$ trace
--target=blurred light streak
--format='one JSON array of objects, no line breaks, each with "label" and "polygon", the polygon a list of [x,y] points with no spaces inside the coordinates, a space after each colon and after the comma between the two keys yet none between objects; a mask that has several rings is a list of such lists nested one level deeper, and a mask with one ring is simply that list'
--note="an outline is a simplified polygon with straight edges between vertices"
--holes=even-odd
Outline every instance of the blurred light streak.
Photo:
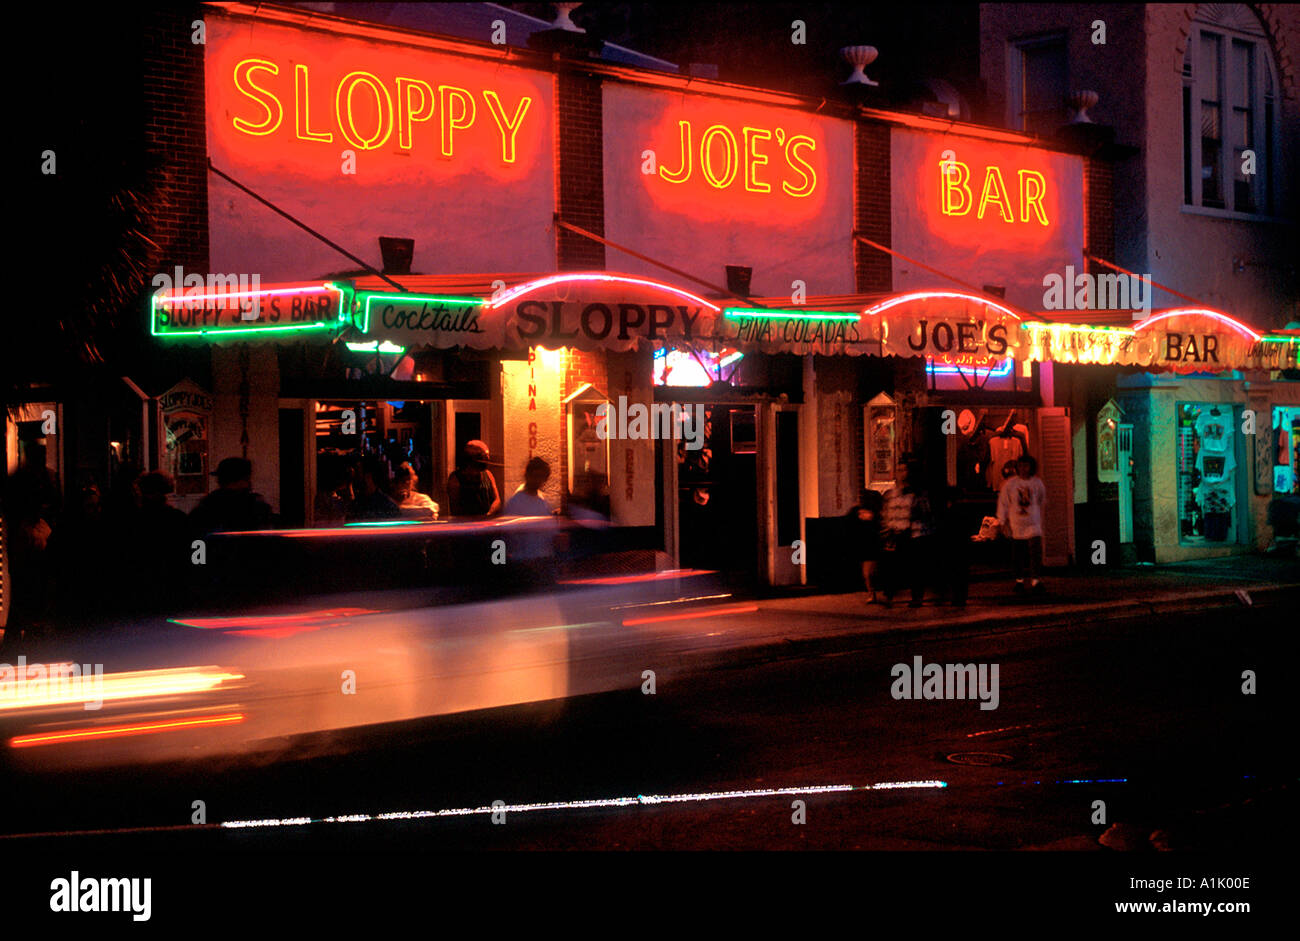
[{"label": "blurred light streak", "polygon": [[243,674],[225,672],[218,667],[208,666],[124,672],[80,677],[74,685],[81,691],[75,692],[57,689],[68,680],[28,680],[24,685],[38,687],[35,691],[11,698],[7,695],[0,698],[0,711],[85,703],[89,700],[99,702],[205,692],[213,689],[225,682],[243,679]]},{"label": "blurred light streak", "polygon": [[1010,781],[998,781],[995,786],[1020,785],[1066,784],[1086,784],[1109,783],[1128,783],[1128,779],[1124,778],[1118,778],[1114,779],[1065,779],[1053,781],[1029,780],[1022,780],[1018,782]]},{"label": "blurred light streak", "polygon": [[731,593],[722,593],[722,594],[688,597],[666,600],[647,602],[641,602],[610,606],[610,610],[619,610],[644,607],[678,604],[696,601],[725,599],[732,597]]},{"label": "blurred light streak", "polygon": [[170,623],[198,629],[228,631],[237,636],[285,637],[301,632],[319,629],[343,623],[350,618],[383,613],[377,609],[355,608],[332,608],[294,614],[254,616],[168,619]]},{"label": "blurred light streak", "polygon": [[114,738],[171,731],[180,729],[237,723],[244,721],[245,717],[241,712],[223,715],[169,720],[47,733],[40,733],[18,736],[10,740],[10,747],[20,748],[106,738]]},{"label": "blurred light streak", "polygon": [[611,576],[564,580],[558,580],[557,584],[574,585],[619,585],[650,582],[671,579],[716,574],[715,570],[679,569],[671,569],[651,573],[623,576]]},{"label": "blurred light streak", "polygon": [[651,617],[626,619],[621,622],[623,626],[633,626],[652,623],[681,620],[706,619],[710,617],[754,612],[758,611],[758,605],[740,605],[727,608],[697,609],[685,612]]},{"label": "blurred light streak", "polygon": [[375,814],[354,814],[321,818],[299,817],[228,821],[221,823],[221,827],[234,829],[301,825],[315,823],[342,823],[404,820],[481,815],[490,815],[495,812],[514,813],[554,810],[604,808],[741,799],[778,796],[793,796],[873,790],[947,788],[947,782],[936,780],[881,782],[865,785],[820,785],[800,787],[739,790],[667,795],[642,795],[611,798],[486,806],[416,811],[404,811]]}]

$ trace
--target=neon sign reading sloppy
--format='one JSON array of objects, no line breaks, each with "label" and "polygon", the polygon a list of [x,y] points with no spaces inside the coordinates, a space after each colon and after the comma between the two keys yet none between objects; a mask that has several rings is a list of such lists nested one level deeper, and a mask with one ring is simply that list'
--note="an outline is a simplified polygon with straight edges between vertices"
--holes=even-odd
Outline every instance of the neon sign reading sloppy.
[{"label": "neon sign reading sloppy", "polygon": [[[969,164],[953,159],[939,161],[940,187],[940,209],[945,216],[966,216],[975,208],[976,219],[984,220],[991,207],[996,210],[997,217],[1006,223],[1017,223],[1001,168],[994,164],[986,166],[980,194],[977,202],[970,185],[971,171]],[[1042,227],[1050,224],[1043,205],[1047,190],[1047,181],[1043,173],[1033,170],[1022,169],[1017,171],[1019,182],[1019,223],[1029,223],[1031,215]]]},{"label": "neon sign reading sloppy", "polygon": [[[276,62],[254,56],[240,60],[233,68],[233,84],[250,109],[230,119],[234,129],[254,137],[276,134],[285,124],[286,104],[293,109],[292,134],[300,141],[330,144],[337,142],[366,152],[382,148],[395,136],[398,150],[413,151],[417,124],[436,121],[439,157],[453,159],[460,133],[471,130],[480,120],[479,97],[466,88],[451,84],[434,85],[419,78],[396,76],[391,87],[370,71],[352,70],[340,78],[333,90],[331,109],[313,97],[309,65],[294,65],[291,90],[288,75]],[[500,138],[501,163],[511,165],[517,161],[519,132],[535,101],[530,95],[521,95],[511,108],[494,89],[482,89],[481,100]],[[324,112],[332,114],[332,125],[320,124]]]},{"label": "neon sign reading sloppy", "polygon": [[[712,124],[699,133],[697,149],[694,123],[690,120],[678,120],[679,142],[677,169],[671,170],[663,164],[658,165],[657,175],[667,183],[682,184],[698,175],[712,188],[724,191],[738,184],[751,193],[764,194],[776,192],[778,177],[780,191],[791,197],[802,198],[812,195],[818,183],[817,173],[807,159],[818,147],[811,135],[789,134],[782,128],[741,127],[739,134],[725,124]],[[789,172],[782,174],[769,168],[778,154]]]}]

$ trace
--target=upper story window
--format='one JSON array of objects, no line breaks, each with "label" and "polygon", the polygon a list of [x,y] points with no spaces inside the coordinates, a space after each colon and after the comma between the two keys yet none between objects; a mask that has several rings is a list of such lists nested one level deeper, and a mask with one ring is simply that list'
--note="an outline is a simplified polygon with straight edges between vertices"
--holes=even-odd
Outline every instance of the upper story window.
[{"label": "upper story window", "polygon": [[1273,215],[1277,198],[1275,172],[1278,157],[1277,82],[1267,39],[1257,17],[1243,5],[1201,5],[1192,25],[1183,66],[1183,168],[1185,205],[1248,214]]},{"label": "upper story window", "polygon": [[1064,33],[1050,36],[1016,41],[1013,45],[1010,78],[1011,123],[1014,128],[1039,136],[1050,136],[1065,123],[1068,92],[1066,38]]}]

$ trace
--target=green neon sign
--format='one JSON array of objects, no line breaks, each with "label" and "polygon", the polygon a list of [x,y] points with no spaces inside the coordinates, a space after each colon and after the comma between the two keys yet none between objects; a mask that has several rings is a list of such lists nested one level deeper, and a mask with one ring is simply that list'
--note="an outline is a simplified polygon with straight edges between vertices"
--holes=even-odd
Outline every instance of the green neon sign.
[{"label": "green neon sign", "polygon": [[[480,307],[486,305],[487,301],[481,298],[470,296],[445,296],[399,293],[358,292],[357,301],[360,305],[361,321],[353,323],[361,333],[369,333],[372,305],[377,302],[390,304],[395,307],[414,309],[419,306],[421,315],[425,314],[426,305],[433,304],[457,307]],[[405,319],[409,320],[410,314]]]},{"label": "green neon sign", "polygon": [[861,314],[849,312],[813,311],[799,311],[768,309],[725,308],[724,313],[725,317],[734,319],[799,320],[830,321],[858,321]]},{"label": "green neon sign", "polygon": [[[347,323],[349,288],[345,285],[329,282],[297,285],[253,291],[170,295],[157,293],[150,298],[150,330],[154,337],[176,338],[295,333],[338,329]],[[258,315],[254,320],[244,320],[244,309],[255,303]]]}]

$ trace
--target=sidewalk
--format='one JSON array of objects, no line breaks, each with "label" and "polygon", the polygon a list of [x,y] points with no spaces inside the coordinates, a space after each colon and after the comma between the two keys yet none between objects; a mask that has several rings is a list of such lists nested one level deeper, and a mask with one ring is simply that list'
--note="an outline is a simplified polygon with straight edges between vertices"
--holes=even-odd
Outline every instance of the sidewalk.
[{"label": "sidewalk", "polygon": [[1246,605],[1300,589],[1300,558],[1281,558],[1258,555],[1173,564],[1045,574],[1043,595],[1016,595],[1011,577],[972,582],[966,608],[949,607],[928,591],[922,608],[909,608],[907,591],[895,596],[892,609],[878,603],[867,604],[865,592],[789,595],[758,600],[764,612],[787,612],[796,619],[801,613],[852,620],[856,633],[874,634],[901,631],[942,631],[979,625],[1016,626],[1051,621],[1064,624],[1231,604]]}]

